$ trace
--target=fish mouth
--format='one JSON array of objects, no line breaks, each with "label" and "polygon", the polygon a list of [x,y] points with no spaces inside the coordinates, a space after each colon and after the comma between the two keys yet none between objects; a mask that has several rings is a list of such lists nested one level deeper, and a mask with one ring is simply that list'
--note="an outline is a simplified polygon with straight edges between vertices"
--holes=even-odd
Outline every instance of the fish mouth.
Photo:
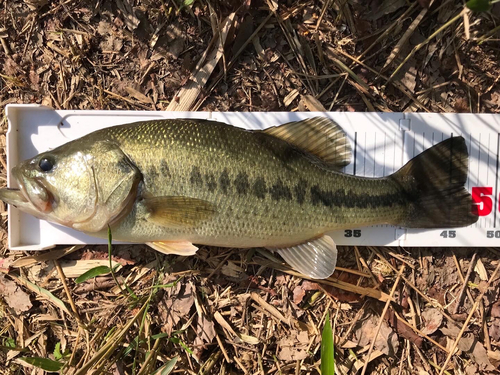
[{"label": "fish mouth", "polygon": [[19,186],[19,189],[11,188],[0,189],[0,199],[4,200],[7,203],[15,206],[20,205],[26,205],[28,202],[41,212],[46,213],[52,211],[52,205],[54,201],[53,195],[40,178],[28,178],[24,176],[20,168],[14,167],[12,170],[12,174],[14,178]]},{"label": "fish mouth", "polygon": [[8,204],[15,206],[28,203],[29,201],[25,195],[21,190],[22,189],[14,188],[4,188],[0,189],[0,200],[1,200]]}]

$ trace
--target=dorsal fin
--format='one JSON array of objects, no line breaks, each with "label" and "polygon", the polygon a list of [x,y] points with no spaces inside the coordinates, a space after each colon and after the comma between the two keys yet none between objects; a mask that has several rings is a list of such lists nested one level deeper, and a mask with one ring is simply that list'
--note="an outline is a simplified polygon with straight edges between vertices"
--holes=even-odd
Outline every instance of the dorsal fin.
[{"label": "dorsal fin", "polygon": [[284,124],[276,127],[272,127],[264,130],[265,133],[276,137],[286,141],[303,150],[314,155],[333,168],[340,169],[348,165],[351,161],[352,150],[348,139],[343,129],[331,119],[324,117],[314,117],[303,120]]}]

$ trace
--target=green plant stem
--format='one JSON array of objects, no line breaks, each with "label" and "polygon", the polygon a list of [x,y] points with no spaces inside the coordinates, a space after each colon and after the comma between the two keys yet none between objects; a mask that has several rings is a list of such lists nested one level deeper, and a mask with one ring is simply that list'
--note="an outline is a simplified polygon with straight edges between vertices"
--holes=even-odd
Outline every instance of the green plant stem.
[{"label": "green plant stem", "polygon": [[113,269],[112,262],[112,235],[110,226],[108,224],[108,249],[109,267],[112,276],[116,284],[120,290],[120,293],[126,298],[128,298],[127,294],[125,293],[117,279]]}]

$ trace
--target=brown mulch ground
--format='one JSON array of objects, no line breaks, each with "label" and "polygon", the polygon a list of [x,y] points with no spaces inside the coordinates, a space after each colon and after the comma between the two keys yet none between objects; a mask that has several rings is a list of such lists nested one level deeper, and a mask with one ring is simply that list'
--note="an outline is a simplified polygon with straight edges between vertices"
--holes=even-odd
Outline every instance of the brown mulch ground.
[{"label": "brown mulch ground", "polygon": [[[2,214],[0,262],[0,374],[44,373],[25,357],[47,358],[64,365],[63,373],[149,374],[172,363],[174,373],[229,374],[276,374],[319,373],[321,333],[328,311],[334,326],[337,373],[365,372],[400,374],[456,374],[493,373],[500,367],[500,308],[499,251],[495,249],[442,249],[340,248],[339,270],[327,281],[315,282],[299,278],[262,250],[239,251],[232,249],[202,248],[194,258],[167,257],[140,246],[117,246],[112,260],[121,266],[116,270],[116,281],[108,274],[76,285],[75,277],[98,264],[107,265],[107,247],[101,246],[53,250],[31,258],[6,250],[6,210]],[[500,112],[500,3],[485,13],[466,12],[461,1],[359,0],[277,1],[101,0],[4,0],[0,9],[1,108],[10,103],[41,103],[57,109],[88,109],[256,111],[369,111]],[[190,102],[180,90],[191,85],[199,94]],[[3,182],[6,177],[4,152],[0,158]],[[4,120],[0,140],[5,146],[6,124]],[[213,73],[202,75],[209,62],[213,64]]]}]

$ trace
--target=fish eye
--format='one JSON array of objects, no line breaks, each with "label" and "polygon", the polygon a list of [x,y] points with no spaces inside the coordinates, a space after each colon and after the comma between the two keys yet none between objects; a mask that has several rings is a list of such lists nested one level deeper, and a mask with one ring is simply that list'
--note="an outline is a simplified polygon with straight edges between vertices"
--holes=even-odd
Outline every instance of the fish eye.
[{"label": "fish eye", "polygon": [[39,164],[38,164],[40,169],[44,172],[48,172],[52,170],[54,165],[54,163],[52,159],[50,158],[44,157],[40,159]]}]

